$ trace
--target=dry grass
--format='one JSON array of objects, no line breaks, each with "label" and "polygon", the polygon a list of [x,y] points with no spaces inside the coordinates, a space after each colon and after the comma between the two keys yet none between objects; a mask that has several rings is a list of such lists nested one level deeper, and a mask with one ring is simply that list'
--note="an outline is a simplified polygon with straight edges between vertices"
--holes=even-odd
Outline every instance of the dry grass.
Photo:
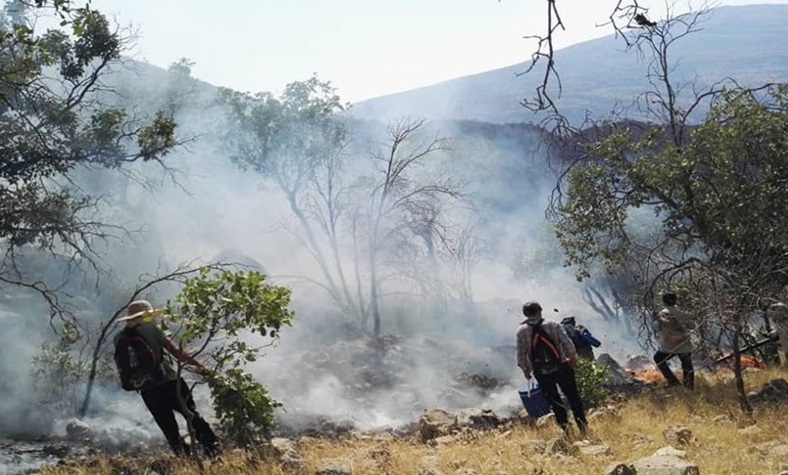
[{"label": "dry grass", "polygon": [[[261,460],[236,451],[216,462],[206,462],[204,474],[272,475],[289,474],[312,475],[329,459],[343,460],[351,466],[353,475],[417,475],[421,467],[432,467],[441,473],[451,475],[469,469],[481,475],[575,475],[600,474],[613,461],[632,462],[668,445],[662,434],[666,428],[679,425],[689,427],[696,439],[684,447],[688,458],[699,466],[702,474],[731,475],[774,475],[788,468],[788,462],[751,450],[754,444],[776,440],[788,443],[788,413],[785,406],[757,406],[752,419],[745,417],[739,410],[731,383],[703,380],[694,394],[679,390],[658,389],[620,405],[621,420],[600,420],[592,424],[591,439],[610,446],[610,455],[580,455],[574,456],[546,455],[534,450],[533,445],[557,436],[555,427],[536,428],[521,426],[486,432],[469,432],[434,446],[423,444],[414,439],[396,439],[386,435],[357,435],[341,441],[305,438],[298,441],[299,453],[306,464],[297,469],[284,470],[273,458]],[[91,465],[64,466],[43,470],[41,475],[90,474],[120,474],[123,468],[132,469],[124,473],[150,474],[151,460],[104,459],[94,460]],[[746,374],[748,390],[756,389],[770,379],[788,376],[784,371],[770,370]],[[169,470],[158,470],[176,475],[200,473],[195,465],[165,457],[159,458],[171,465]],[[737,430],[757,423],[761,433],[749,436],[742,435]],[[714,417],[727,414],[731,423],[714,422]]]}]

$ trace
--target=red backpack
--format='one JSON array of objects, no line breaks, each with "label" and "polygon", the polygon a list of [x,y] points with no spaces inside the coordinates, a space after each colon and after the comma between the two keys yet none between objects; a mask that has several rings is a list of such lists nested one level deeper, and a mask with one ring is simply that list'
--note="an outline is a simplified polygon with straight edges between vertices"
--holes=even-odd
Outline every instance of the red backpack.
[{"label": "red backpack", "polygon": [[558,371],[561,365],[560,352],[555,344],[541,325],[542,324],[531,324],[532,331],[531,340],[531,359],[534,373],[544,375],[553,373]]}]

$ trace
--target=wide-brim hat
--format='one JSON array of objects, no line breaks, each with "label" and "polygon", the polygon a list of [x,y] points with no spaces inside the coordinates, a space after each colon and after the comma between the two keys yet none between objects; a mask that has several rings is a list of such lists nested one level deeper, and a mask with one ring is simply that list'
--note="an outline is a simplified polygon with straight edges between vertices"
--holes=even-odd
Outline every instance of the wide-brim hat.
[{"label": "wide-brim hat", "polygon": [[138,300],[130,303],[127,308],[127,315],[116,320],[119,322],[126,322],[140,318],[147,315],[154,316],[161,314],[164,309],[154,309],[152,305],[146,300]]}]

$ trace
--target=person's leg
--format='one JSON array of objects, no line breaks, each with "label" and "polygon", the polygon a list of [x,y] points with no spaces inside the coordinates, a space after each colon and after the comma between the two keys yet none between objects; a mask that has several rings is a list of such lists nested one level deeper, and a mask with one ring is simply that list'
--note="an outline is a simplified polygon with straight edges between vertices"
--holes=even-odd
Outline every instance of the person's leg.
[{"label": "person's leg", "polygon": [[586,432],[587,424],[584,407],[577,386],[574,369],[564,364],[559,372],[557,381],[561,390],[568,400],[578,427],[583,434]]},{"label": "person's leg", "polygon": [[693,390],[694,388],[694,369],[692,360],[691,353],[679,353],[678,356],[680,360],[682,368],[683,378],[683,383],[686,388]]},{"label": "person's leg", "polygon": [[558,390],[556,378],[557,373],[553,373],[548,375],[543,375],[535,376],[541,388],[548,400],[550,404],[558,425],[565,429],[568,427],[568,418],[566,408],[565,408],[560,394]]},{"label": "person's leg", "polygon": [[144,402],[166,439],[171,448],[176,454],[180,455],[185,452],[185,448],[181,439],[177,423],[171,402],[171,396],[174,391],[174,386],[168,382],[163,384],[141,392],[142,397]]},{"label": "person's leg", "polygon": [[176,402],[176,409],[190,422],[195,434],[197,441],[202,445],[206,455],[211,456],[218,455],[220,451],[217,438],[209,423],[197,412],[195,403],[190,388],[182,378],[177,385],[180,396]]},{"label": "person's leg", "polygon": [[675,355],[673,354],[660,351],[657,351],[654,356],[654,360],[658,368],[667,381],[670,386],[680,385],[679,381],[671,370],[667,362]]}]

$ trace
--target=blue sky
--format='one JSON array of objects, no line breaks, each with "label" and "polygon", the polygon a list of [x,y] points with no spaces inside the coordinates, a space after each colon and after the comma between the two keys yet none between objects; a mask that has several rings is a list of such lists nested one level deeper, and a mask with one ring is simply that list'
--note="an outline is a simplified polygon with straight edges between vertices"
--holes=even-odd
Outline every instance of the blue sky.
[{"label": "blue sky", "polygon": [[[92,0],[91,4],[125,28],[130,28],[139,35],[131,56],[164,67],[184,56],[195,61],[194,76],[214,84],[245,91],[279,91],[289,82],[308,78],[313,72],[333,83],[344,100],[353,102],[521,62],[529,57],[534,45],[523,36],[542,33],[545,27],[546,0],[274,0]],[[557,2],[566,28],[555,40],[560,47],[612,33],[609,27],[598,26],[606,21],[617,0],[566,0]],[[664,15],[665,1],[640,0],[639,4],[651,7],[653,19]],[[788,0],[722,0],[720,4],[784,3]],[[679,9],[687,4],[678,1]]]}]

